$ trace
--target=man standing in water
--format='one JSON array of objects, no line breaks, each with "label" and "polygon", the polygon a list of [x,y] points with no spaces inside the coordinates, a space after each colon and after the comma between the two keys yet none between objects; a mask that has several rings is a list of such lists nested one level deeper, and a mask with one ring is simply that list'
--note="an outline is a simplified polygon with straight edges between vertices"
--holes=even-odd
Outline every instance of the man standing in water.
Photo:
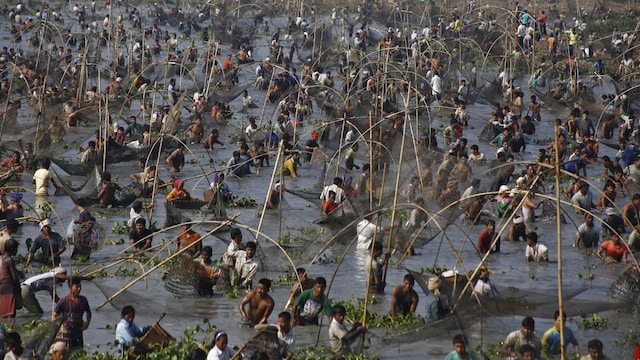
[{"label": "man standing in water", "polygon": [[[243,321],[251,322],[251,325],[262,324],[266,324],[271,313],[272,313],[274,306],[274,300],[268,293],[271,286],[271,280],[264,278],[259,280],[257,288],[252,290],[243,298],[238,307],[243,318]],[[249,309],[244,309],[248,303]]]},{"label": "man standing in water", "polygon": [[315,283],[312,289],[304,290],[297,298],[293,308],[293,326],[300,325],[300,326],[313,325],[318,325],[318,315],[322,312],[329,317],[329,324],[332,320],[331,307],[331,301],[324,292],[326,288],[326,279],[323,277],[319,277],[315,279]]},{"label": "man standing in water", "polygon": [[255,242],[248,242],[244,251],[242,250],[238,251],[238,256],[236,259],[234,266],[234,280],[236,285],[250,289],[252,286],[252,282],[253,278],[257,272],[259,265],[259,261],[254,257],[257,247]]},{"label": "man standing in water", "polygon": [[[63,335],[68,341],[70,348],[82,348],[84,344],[83,339],[83,331],[87,329],[91,321],[91,311],[86,297],[80,295],[81,289],[81,277],[72,277],[69,281],[70,291],[68,295],[58,301],[54,309],[53,318],[54,321],[60,319],[62,322],[62,331]],[[86,321],[83,321],[83,315],[86,315]]]},{"label": "man standing in water", "polygon": [[60,262],[60,256],[66,249],[65,243],[59,234],[51,230],[51,219],[44,219],[40,224],[41,233],[34,241],[29,252],[26,265],[28,266],[34,258],[36,253],[40,248],[42,251],[42,256],[39,260],[41,263],[50,266],[57,266]]},{"label": "man standing in water", "polygon": [[47,158],[43,158],[41,164],[41,168],[35,172],[33,178],[32,183],[36,185],[35,194],[37,196],[48,196],[48,189],[49,181],[51,181],[57,189],[57,186],[49,170],[50,165],[51,161]]},{"label": "man standing in water", "polygon": [[445,360],[479,360],[479,358],[473,353],[468,352],[466,347],[467,347],[468,342],[465,336],[460,333],[453,338],[453,342],[454,350],[446,356]]},{"label": "man standing in water", "polygon": [[396,286],[392,293],[390,316],[402,315],[406,315],[410,313],[415,313],[419,298],[417,292],[413,289],[415,282],[413,275],[408,274],[404,276],[403,284]]}]

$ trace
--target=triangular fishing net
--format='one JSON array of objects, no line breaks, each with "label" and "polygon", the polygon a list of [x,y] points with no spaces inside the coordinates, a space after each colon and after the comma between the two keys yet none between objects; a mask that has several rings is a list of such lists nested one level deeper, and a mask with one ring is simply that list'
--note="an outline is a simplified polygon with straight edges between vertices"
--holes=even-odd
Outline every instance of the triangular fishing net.
[{"label": "triangular fishing net", "polygon": [[[38,355],[40,359],[44,359],[47,355],[50,346],[54,341],[60,329],[61,323],[57,321],[52,321],[39,319],[27,324],[22,325],[29,325],[27,329],[24,330],[20,329],[21,336],[23,341],[23,347],[26,349],[32,349]],[[37,321],[37,326],[34,326]]]},{"label": "triangular fishing net", "polygon": [[80,199],[85,199],[91,202],[97,201],[97,196],[101,179],[101,174],[97,167],[93,167],[93,171],[90,172],[82,185],[75,187],[69,184],[56,173],[54,172],[59,181],[57,182],[62,189],[69,195],[74,202]]},{"label": "triangular fishing net", "polygon": [[312,154],[310,162],[311,166],[315,167],[320,168],[324,167],[330,160],[330,158],[321,150],[319,148],[315,148]]},{"label": "triangular fishing net", "polygon": [[182,223],[182,212],[177,208],[173,205],[169,203],[165,203],[165,209],[166,215],[165,217],[164,228],[167,228],[172,226],[177,225]]}]

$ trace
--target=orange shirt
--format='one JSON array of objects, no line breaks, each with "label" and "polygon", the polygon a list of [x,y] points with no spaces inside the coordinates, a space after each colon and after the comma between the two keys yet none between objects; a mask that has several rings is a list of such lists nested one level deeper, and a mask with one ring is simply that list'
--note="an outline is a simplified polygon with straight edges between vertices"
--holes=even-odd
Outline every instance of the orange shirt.
[{"label": "orange shirt", "polygon": [[612,241],[610,240],[602,243],[598,251],[599,254],[603,250],[605,250],[605,257],[610,257],[614,259],[618,262],[620,262],[626,257],[628,253],[628,249],[626,245],[621,242],[617,245]]},{"label": "orange shirt", "polygon": [[[191,235],[187,232],[181,232],[183,233],[179,234],[178,239],[181,248],[185,248],[194,243],[198,241],[200,241],[201,237],[198,233],[194,232]],[[186,252],[191,254],[195,254],[198,250],[198,246],[191,246]]]},{"label": "orange shirt", "polygon": [[328,214],[334,211],[334,210],[340,205],[336,203],[324,202],[322,206],[323,212],[325,212]]}]

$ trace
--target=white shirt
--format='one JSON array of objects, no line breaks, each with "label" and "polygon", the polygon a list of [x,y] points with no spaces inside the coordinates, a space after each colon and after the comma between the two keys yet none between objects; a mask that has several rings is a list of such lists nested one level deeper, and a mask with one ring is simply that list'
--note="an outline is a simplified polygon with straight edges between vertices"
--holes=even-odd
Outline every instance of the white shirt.
[{"label": "white shirt", "polygon": [[242,282],[241,285],[248,285],[252,280],[258,270],[259,265],[259,261],[254,257],[247,259],[245,251],[239,251],[239,255],[236,259],[235,266],[235,270],[239,278]]},{"label": "white shirt", "polygon": [[228,346],[223,350],[218,349],[218,347],[214,345],[214,346],[209,352],[207,356],[207,360],[230,360],[230,358],[234,356],[236,352],[235,350]]},{"label": "white shirt", "polygon": [[442,81],[439,75],[435,74],[431,79],[430,86],[431,84],[432,91],[432,95],[438,95],[442,93]]},{"label": "white shirt", "polygon": [[346,198],[345,194],[343,189],[342,189],[338,186],[334,184],[330,184],[332,185],[325,186],[320,196],[320,198],[323,202],[328,201],[330,191],[334,191],[336,194],[335,199],[335,203],[339,204],[340,203]]},{"label": "white shirt", "polygon": [[[484,281],[480,279],[476,282],[473,293],[482,298],[483,297],[491,297],[493,296],[492,291],[492,287],[489,281]],[[472,295],[472,298],[476,296]]]},{"label": "white shirt", "polygon": [[526,259],[536,262],[544,261],[548,261],[548,249],[545,245],[537,243],[534,247],[532,247],[527,245],[526,252]]},{"label": "white shirt", "polygon": [[373,223],[366,219],[362,219],[357,225],[357,232],[358,236],[357,245],[357,249],[368,249],[371,244],[373,237],[375,231],[381,230],[381,228]]},{"label": "white shirt", "polygon": [[469,156],[469,161],[478,161],[486,159],[483,153],[479,153],[476,155],[472,153],[470,153]]},{"label": "white shirt", "polygon": [[283,333],[279,327],[278,330],[277,335],[280,343],[281,347],[285,348],[288,352],[293,352],[295,344],[295,337],[292,329],[291,328],[287,334]]},{"label": "white shirt", "polygon": [[33,178],[35,181],[36,186],[35,195],[40,196],[48,196],[48,188],[49,182],[52,178],[51,173],[47,169],[41,168],[34,173]]},{"label": "white shirt", "polygon": [[128,223],[129,227],[133,228],[135,225],[135,221],[143,216],[141,215],[143,214],[135,212],[135,211],[132,207],[130,210],[130,217],[128,221]]}]

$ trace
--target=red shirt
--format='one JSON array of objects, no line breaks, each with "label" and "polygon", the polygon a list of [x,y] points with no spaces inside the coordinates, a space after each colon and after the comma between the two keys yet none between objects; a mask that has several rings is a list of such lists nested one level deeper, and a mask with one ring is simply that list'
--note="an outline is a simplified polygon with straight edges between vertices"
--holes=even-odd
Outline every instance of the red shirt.
[{"label": "red shirt", "polygon": [[495,238],[497,237],[497,233],[495,231],[491,234],[489,234],[488,229],[486,229],[479,235],[478,240],[477,248],[480,253],[483,254],[487,253],[491,248],[492,243]]},{"label": "red shirt", "polygon": [[540,14],[538,18],[538,21],[540,25],[545,24],[547,19],[547,15],[545,14]]},{"label": "red shirt", "polygon": [[603,250],[605,250],[605,257],[610,257],[614,259],[618,262],[620,262],[626,257],[628,253],[628,249],[626,245],[621,242],[617,245],[612,241],[610,240],[602,243],[598,251],[599,254]]}]

